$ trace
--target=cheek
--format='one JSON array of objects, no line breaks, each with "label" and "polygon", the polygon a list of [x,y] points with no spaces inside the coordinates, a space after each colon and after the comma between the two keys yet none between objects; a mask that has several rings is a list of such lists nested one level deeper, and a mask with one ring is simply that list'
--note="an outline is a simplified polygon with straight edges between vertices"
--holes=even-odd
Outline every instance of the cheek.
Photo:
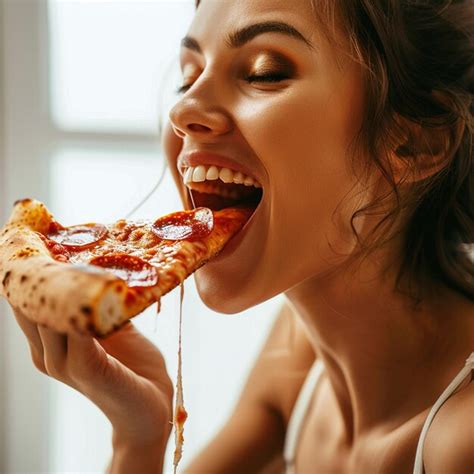
[{"label": "cheek", "polygon": [[274,178],[279,173],[285,175],[289,170],[296,179],[315,174],[322,178],[350,174],[350,160],[346,153],[349,145],[361,127],[363,110],[362,79],[356,68],[348,66],[346,71],[333,70],[321,77],[314,75],[304,80],[297,81],[287,89],[280,92],[266,94],[261,97],[242,104],[237,115],[240,119],[239,127],[243,132],[249,144]]},{"label": "cheek", "polygon": [[272,202],[278,205],[278,209],[301,209],[302,205],[315,211],[319,209],[328,218],[354,186],[356,181],[353,175],[349,146],[360,128],[362,115],[361,81],[354,80],[354,74],[342,75],[337,81],[333,78],[322,80],[317,79],[302,81],[282,92],[270,100],[262,100],[260,106],[253,104],[252,110],[247,113],[241,127],[245,132],[247,141],[267,169]]}]

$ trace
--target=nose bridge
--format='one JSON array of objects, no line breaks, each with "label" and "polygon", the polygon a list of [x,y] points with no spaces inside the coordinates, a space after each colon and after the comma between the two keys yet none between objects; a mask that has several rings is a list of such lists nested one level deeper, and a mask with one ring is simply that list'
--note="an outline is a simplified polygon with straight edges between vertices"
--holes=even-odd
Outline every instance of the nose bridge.
[{"label": "nose bridge", "polygon": [[187,135],[193,135],[197,134],[210,136],[219,135],[227,133],[231,130],[232,126],[230,117],[226,111],[222,100],[219,93],[219,85],[209,77],[205,77],[201,76],[175,105],[170,112],[170,120],[177,134],[183,138]]}]

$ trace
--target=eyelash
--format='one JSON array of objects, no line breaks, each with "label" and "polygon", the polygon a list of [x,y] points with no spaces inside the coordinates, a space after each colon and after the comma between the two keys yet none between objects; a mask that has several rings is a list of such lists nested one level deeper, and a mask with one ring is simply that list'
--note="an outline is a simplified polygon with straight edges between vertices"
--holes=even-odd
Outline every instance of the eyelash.
[{"label": "eyelash", "polygon": [[[244,79],[249,83],[259,82],[268,83],[274,83],[279,82],[285,80],[290,77],[282,73],[275,73],[271,74],[254,75],[248,76]],[[188,85],[183,85],[177,88],[176,91],[177,94],[182,94],[186,92],[193,84],[186,84]]]}]

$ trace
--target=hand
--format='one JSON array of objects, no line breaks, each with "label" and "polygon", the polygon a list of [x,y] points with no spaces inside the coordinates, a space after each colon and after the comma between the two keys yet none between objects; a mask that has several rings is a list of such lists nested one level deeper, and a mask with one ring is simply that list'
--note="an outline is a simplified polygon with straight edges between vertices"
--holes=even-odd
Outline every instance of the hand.
[{"label": "hand", "polygon": [[16,308],[14,314],[28,341],[34,365],[42,372],[74,388],[86,396],[103,411],[113,425],[114,439],[125,445],[144,446],[166,443],[171,429],[173,388],[172,383],[166,371],[164,359],[159,350],[130,323],[104,339],[96,339],[90,336],[78,335],[64,335],[30,321]]}]

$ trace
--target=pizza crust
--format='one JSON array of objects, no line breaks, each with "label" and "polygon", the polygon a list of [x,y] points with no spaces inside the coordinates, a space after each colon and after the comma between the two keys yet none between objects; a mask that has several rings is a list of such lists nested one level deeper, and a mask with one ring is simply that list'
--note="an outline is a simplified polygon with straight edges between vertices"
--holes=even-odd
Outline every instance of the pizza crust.
[{"label": "pizza crust", "polygon": [[0,233],[0,294],[8,300],[12,307],[20,309],[27,317],[35,322],[49,326],[60,332],[78,332],[99,335],[105,335],[121,325],[130,318],[142,311],[156,300],[152,290],[140,291],[129,288],[124,281],[107,272],[89,265],[72,265],[56,261],[51,256],[36,231],[46,233],[52,217],[43,204],[32,200],[22,200],[15,205],[11,218]]}]

